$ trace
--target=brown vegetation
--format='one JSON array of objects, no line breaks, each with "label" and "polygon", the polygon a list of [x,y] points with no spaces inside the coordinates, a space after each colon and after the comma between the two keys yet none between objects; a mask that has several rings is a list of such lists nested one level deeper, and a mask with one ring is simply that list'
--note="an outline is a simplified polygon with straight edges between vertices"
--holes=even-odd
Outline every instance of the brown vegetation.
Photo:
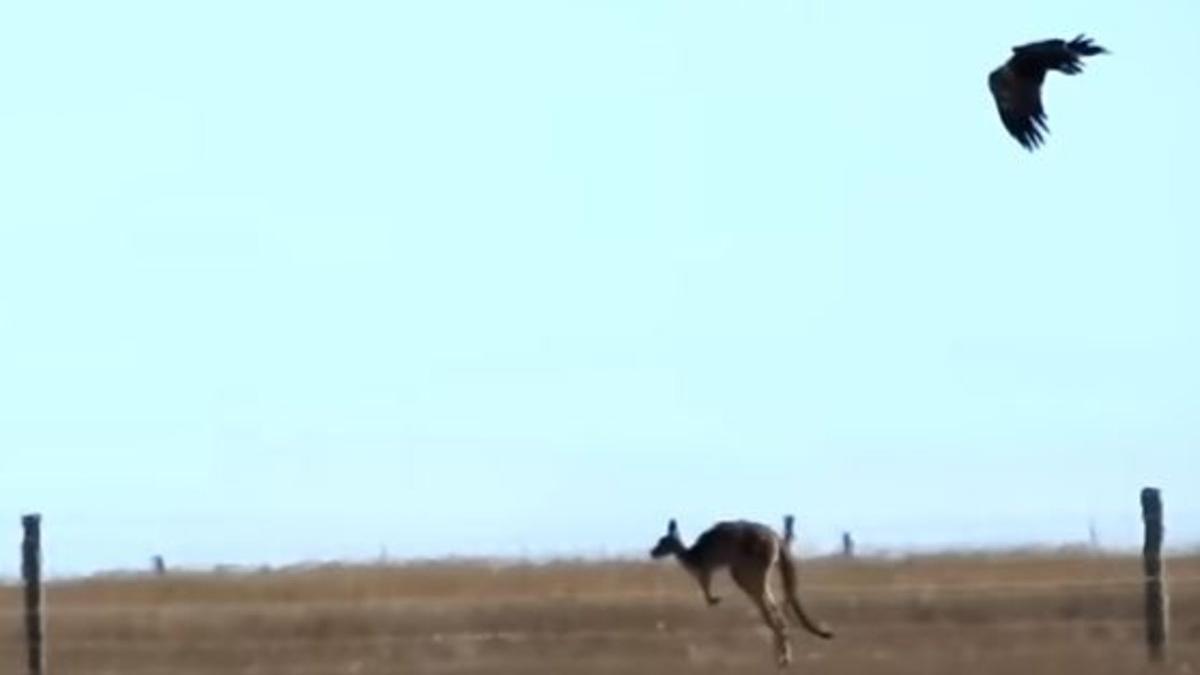
[{"label": "brown vegetation", "polygon": [[[175,574],[164,577],[96,578],[55,583],[46,591],[51,671],[70,674],[169,673],[176,675],[317,673],[370,675],[386,673],[661,673],[681,669],[703,673],[775,673],[768,636],[751,605],[722,576],[714,586],[728,601],[708,609],[690,579],[674,564],[633,561],[493,565],[479,562],[446,562],[392,566],[350,566],[244,574]],[[797,672],[854,674],[1019,673],[1148,673],[1142,642],[1140,567],[1136,558],[1079,554],[922,556],[906,560],[807,561],[801,565],[801,592],[812,612],[835,627],[839,637],[827,643],[793,630]],[[1200,557],[1169,560],[1173,610],[1172,663],[1157,672],[1191,672],[1200,666]],[[0,672],[21,672],[22,652],[18,588],[0,588]]]}]

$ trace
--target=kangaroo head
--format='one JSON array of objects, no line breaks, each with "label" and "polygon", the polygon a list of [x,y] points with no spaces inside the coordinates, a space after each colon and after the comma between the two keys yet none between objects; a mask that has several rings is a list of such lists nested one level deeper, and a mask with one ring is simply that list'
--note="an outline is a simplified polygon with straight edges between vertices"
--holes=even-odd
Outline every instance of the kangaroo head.
[{"label": "kangaroo head", "polygon": [[669,521],[667,534],[661,537],[650,553],[652,558],[661,558],[670,555],[675,555],[685,551],[686,547],[681,540],[679,536],[676,521],[672,519]]}]

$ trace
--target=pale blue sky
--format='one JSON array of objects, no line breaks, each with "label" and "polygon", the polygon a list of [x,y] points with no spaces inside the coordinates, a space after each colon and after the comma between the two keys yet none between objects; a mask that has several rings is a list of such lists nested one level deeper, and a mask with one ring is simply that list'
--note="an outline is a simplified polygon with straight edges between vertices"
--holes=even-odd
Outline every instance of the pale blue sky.
[{"label": "pale blue sky", "polygon": [[[808,545],[828,549],[844,527],[877,546],[1078,540],[1094,517],[1108,543],[1137,540],[1136,492],[1146,482],[1164,486],[1172,537],[1199,539],[1200,399],[1196,186],[1200,6],[1193,2],[646,2],[114,2],[7,3],[0,11],[0,508],[15,543],[19,512],[45,512],[50,566],[59,573],[144,563],[153,552],[186,564],[397,555],[641,552],[674,514],[690,535],[717,517],[798,515]],[[1076,79],[1050,74],[1045,97],[1052,133],[1043,151],[1028,155],[1001,128],[985,80],[1016,43],[1082,32],[1113,50]],[[0,575],[16,569],[15,556],[0,556]]]}]

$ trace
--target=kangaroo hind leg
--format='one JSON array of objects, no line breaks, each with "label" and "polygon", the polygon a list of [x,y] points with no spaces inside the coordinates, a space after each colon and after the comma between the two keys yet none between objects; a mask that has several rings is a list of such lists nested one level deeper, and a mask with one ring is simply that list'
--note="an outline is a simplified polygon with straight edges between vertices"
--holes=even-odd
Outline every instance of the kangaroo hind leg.
[{"label": "kangaroo hind leg", "polygon": [[750,598],[758,609],[762,619],[773,634],[777,662],[780,668],[789,665],[792,659],[791,647],[787,635],[787,625],[782,612],[773,597],[767,581],[767,568],[734,567],[731,571],[735,582]]}]

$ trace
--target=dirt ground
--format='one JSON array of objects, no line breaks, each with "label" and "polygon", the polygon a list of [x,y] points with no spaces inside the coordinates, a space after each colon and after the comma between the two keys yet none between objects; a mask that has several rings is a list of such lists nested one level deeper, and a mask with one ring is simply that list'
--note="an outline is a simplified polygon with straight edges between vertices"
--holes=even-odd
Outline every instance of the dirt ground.
[{"label": "dirt ground", "polygon": [[[169,573],[166,577],[112,576],[58,582],[47,588],[48,663],[54,675],[117,674],[211,675],[359,674],[673,673],[775,673],[769,637],[752,606],[723,575],[715,585],[723,603],[708,609],[691,579],[672,561],[560,562],[529,564],[445,561],[393,566],[335,566],[247,573]],[[1196,672],[1200,667],[1200,556],[1176,557],[1167,562],[1172,614],[1170,663],[1157,669],[1146,666],[1140,562],[1135,557],[1071,553],[1016,553],[999,555],[943,555],[894,560],[807,560],[801,564],[802,598],[811,613],[837,631],[834,641],[821,641],[794,628],[795,672],[847,674],[1017,673],[1024,675],[1080,673]],[[18,587],[0,587],[0,673],[24,673],[24,641]]]}]

